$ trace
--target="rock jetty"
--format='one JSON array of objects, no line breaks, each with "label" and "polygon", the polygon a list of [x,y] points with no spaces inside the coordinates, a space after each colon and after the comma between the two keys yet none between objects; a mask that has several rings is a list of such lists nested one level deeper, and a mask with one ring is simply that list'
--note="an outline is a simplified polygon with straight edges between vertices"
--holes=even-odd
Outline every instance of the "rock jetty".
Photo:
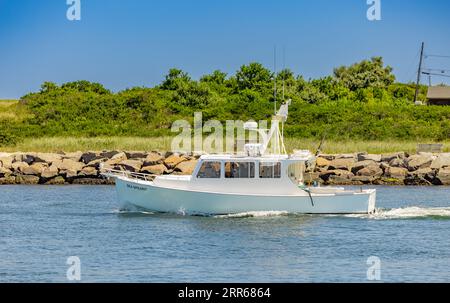
[{"label": "rock jetty", "polygon": [[[100,164],[107,168],[158,175],[167,174],[191,174],[194,169],[199,156],[178,154],[174,153],[109,151],[95,152],[56,153],[0,153],[0,185],[22,184],[33,185],[41,184],[48,185],[79,184],[112,184],[112,181],[102,177],[99,172]],[[362,185],[366,184],[377,185],[450,185],[450,153],[433,154],[429,153],[408,154],[403,152],[379,155],[363,153],[343,154],[334,155],[328,154],[319,155],[315,168],[305,174],[306,182],[316,182],[326,185]]]}]

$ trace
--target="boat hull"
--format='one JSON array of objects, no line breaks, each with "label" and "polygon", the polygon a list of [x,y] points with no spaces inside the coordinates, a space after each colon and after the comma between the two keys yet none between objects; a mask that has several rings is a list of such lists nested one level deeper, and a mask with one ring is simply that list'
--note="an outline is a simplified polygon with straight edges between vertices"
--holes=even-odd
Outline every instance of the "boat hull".
[{"label": "boat hull", "polygon": [[155,212],[192,214],[190,215],[215,215],[232,214],[248,212],[273,211],[281,211],[290,213],[311,214],[338,214],[371,213],[375,211],[376,190],[369,190],[358,192],[347,192],[336,194],[323,194],[301,195],[252,195],[221,193],[203,192],[160,187],[156,186],[151,182],[140,182],[125,178],[116,178],[116,187],[120,203],[122,208],[135,207]]}]

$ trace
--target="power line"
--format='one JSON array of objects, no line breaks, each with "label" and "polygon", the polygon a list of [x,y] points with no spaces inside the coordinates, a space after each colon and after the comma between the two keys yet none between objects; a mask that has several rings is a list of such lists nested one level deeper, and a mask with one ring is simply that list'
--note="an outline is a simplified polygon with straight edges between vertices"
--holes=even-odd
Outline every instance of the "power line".
[{"label": "power line", "polygon": [[422,72],[422,74],[429,75],[439,76],[442,77],[446,77],[450,78],[450,75],[442,74],[432,73],[426,72]]},{"label": "power line", "polygon": [[425,57],[429,57],[444,58],[450,58],[450,55],[440,55],[430,54],[426,54]]},{"label": "power line", "polygon": [[412,62],[409,65],[408,74],[407,72],[409,82],[413,82],[417,71],[415,65],[414,67],[414,62],[418,61],[420,54],[420,50],[419,48],[415,55]]},{"label": "power line", "polygon": [[431,68],[423,68],[424,70],[431,71],[437,71],[442,73],[449,72],[450,72],[450,70],[449,69],[445,69]]}]

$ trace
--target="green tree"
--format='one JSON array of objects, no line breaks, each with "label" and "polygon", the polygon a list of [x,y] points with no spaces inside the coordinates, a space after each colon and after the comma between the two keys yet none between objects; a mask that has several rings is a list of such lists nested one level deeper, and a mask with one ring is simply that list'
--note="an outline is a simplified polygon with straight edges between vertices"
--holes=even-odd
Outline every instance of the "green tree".
[{"label": "green tree", "polygon": [[61,86],[61,89],[66,90],[74,90],[80,92],[91,92],[102,95],[111,94],[111,92],[105,88],[102,84],[91,82],[84,80],[80,80],[82,81],[78,81],[70,82],[66,83]]},{"label": "green tree", "polygon": [[334,69],[334,77],[347,88],[353,91],[370,87],[379,88],[385,88],[394,83],[395,77],[392,73],[393,68],[389,66],[385,67],[383,61],[382,57],[374,57],[370,60],[364,60],[348,67],[344,66]]},{"label": "green tree", "polygon": [[191,79],[187,73],[179,69],[173,68],[168,71],[170,72],[165,76],[165,79],[161,85],[161,88],[165,90],[176,90],[181,86],[191,81]]},{"label": "green tree", "polygon": [[45,82],[41,85],[41,89],[40,91],[41,93],[45,93],[59,89],[58,85],[52,82]]},{"label": "green tree", "polygon": [[215,70],[212,74],[206,75],[200,78],[200,82],[204,82],[209,83],[223,85],[226,79],[227,75],[226,73],[222,72],[219,70]]},{"label": "green tree", "polygon": [[254,89],[258,90],[262,88],[266,88],[270,84],[272,77],[272,73],[261,64],[253,62],[248,65],[243,65],[240,69],[236,74],[237,83],[239,90],[248,89]]}]

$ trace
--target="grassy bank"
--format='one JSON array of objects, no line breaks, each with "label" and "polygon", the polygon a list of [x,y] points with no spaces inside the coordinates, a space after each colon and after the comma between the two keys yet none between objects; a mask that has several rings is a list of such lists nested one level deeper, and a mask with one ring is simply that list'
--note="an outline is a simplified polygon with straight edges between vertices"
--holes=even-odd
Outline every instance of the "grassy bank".
[{"label": "grassy bank", "polygon": [[[96,138],[59,137],[29,138],[13,146],[5,147],[0,147],[0,152],[57,152],[62,151],[66,152],[83,151],[117,150],[138,151],[146,151],[155,150],[164,151],[171,150],[171,137],[164,137],[94,137]],[[418,143],[434,143],[432,142],[400,141],[355,141],[353,140],[343,141],[327,140],[322,147],[324,153],[345,153],[360,152],[364,151],[370,153],[385,153],[402,151],[409,152],[415,152]],[[319,141],[312,139],[286,138],[286,147],[290,153],[293,149],[308,149],[315,152],[319,144]],[[450,152],[450,141],[444,142],[444,152]]]},{"label": "grassy bank", "polygon": [[17,111],[13,110],[12,107],[13,106],[19,102],[15,100],[4,100],[0,99],[0,120],[2,119],[12,121],[10,120],[15,120],[17,116]]}]

